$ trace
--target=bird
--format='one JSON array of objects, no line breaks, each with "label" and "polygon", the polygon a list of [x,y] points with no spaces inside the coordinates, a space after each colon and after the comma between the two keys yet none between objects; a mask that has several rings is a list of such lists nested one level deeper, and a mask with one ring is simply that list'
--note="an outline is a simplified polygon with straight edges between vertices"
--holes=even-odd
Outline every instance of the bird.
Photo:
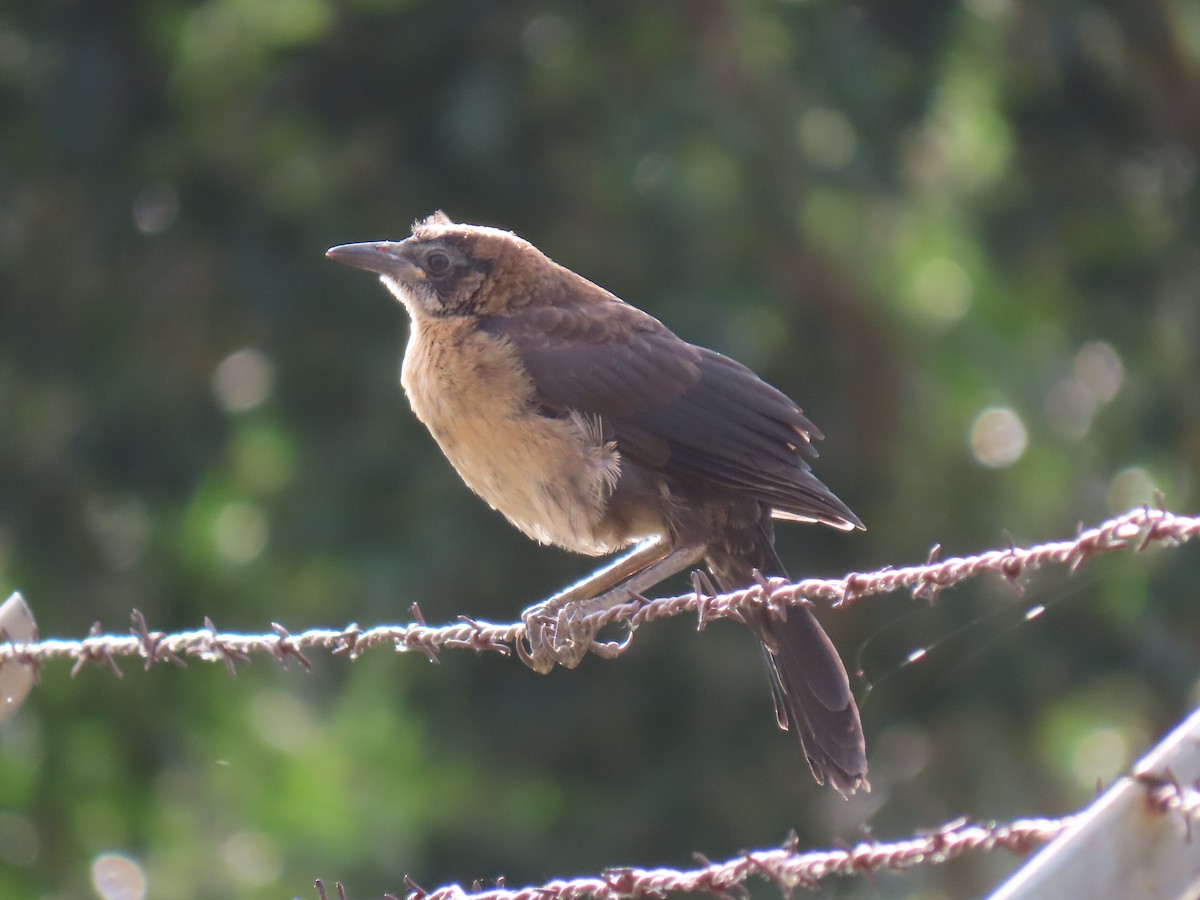
[{"label": "bird", "polygon": [[[538,671],[575,664],[591,645],[591,635],[571,629],[582,611],[623,601],[677,572],[702,563],[723,592],[788,576],[774,548],[775,520],[817,523],[847,532],[864,528],[862,521],[813,474],[809,461],[822,434],[790,398],[734,359],[681,339],[657,319],[546,256],[531,243],[501,228],[455,222],[440,210],[414,223],[407,238],[337,245],[325,252],[332,260],[376,274],[407,312],[411,324],[400,375],[409,404],[467,486],[523,533],[536,541],[594,557],[634,548],[618,560],[525,613],[530,649],[523,657]],[[834,645],[808,607],[744,610],[743,619],[761,642],[771,682],[777,725],[797,736],[813,777],[844,795],[868,788],[865,737],[847,672]]]}]

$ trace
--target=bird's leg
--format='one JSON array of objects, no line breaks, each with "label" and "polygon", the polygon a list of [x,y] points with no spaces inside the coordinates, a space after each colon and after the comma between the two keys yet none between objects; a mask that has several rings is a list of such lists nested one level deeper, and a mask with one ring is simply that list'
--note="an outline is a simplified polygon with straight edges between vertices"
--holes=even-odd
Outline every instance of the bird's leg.
[{"label": "bird's leg", "polygon": [[660,538],[653,538],[639,544],[630,552],[544,601],[529,608],[522,615],[530,651],[524,659],[530,667],[542,674],[548,673],[556,663],[573,669],[591,647],[595,629],[582,627],[584,617],[622,603],[698,561],[703,555],[704,547],[684,546],[672,547]]},{"label": "bird's leg", "polygon": [[678,546],[673,548],[664,556],[650,563],[614,587],[595,597],[577,600],[559,613],[559,632],[563,630],[564,625],[568,626],[593,614],[602,612],[636,597],[671,576],[694,564],[704,555],[703,546]]}]

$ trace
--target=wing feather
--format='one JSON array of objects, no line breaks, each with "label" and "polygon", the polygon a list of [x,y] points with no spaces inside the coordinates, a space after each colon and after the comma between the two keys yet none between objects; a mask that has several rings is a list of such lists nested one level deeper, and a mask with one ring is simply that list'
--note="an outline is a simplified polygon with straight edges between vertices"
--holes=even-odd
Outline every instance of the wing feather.
[{"label": "wing feather", "polygon": [[527,366],[539,406],[555,416],[574,411],[598,419],[623,456],[674,477],[706,482],[758,499],[787,516],[815,519],[840,528],[862,527],[856,516],[812,474],[804,455],[816,455],[811,442],[822,435],[791,400],[735,360],[685,342],[649,315],[606,294],[481,319],[481,329],[512,342]]}]

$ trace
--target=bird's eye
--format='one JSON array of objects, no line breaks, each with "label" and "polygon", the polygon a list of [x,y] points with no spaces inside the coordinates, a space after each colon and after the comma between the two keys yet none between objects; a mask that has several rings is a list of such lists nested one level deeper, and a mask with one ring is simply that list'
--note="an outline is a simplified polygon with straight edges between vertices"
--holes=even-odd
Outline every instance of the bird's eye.
[{"label": "bird's eye", "polygon": [[426,256],[425,267],[429,274],[436,277],[445,275],[451,269],[451,260],[448,254],[442,251],[433,251]]}]

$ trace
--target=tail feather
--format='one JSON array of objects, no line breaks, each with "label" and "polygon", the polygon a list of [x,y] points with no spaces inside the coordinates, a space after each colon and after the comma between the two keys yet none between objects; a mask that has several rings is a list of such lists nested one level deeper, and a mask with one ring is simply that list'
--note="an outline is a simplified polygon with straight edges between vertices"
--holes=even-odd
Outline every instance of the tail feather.
[{"label": "tail feather", "polygon": [[[762,610],[746,614],[746,622],[761,640],[771,680],[777,722],[781,728],[795,732],[813,775],[819,784],[827,782],[844,795],[859,789],[869,790],[864,734],[846,670],[831,640],[808,608],[790,608],[783,617]],[[768,576],[788,577],[775,553],[769,523],[758,523],[748,531],[740,532],[718,546],[710,547],[706,559],[714,578],[723,591],[739,590],[752,583],[754,568]]]},{"label": "tail feather", "polygon": [[756,613],[750,625],[762,641],[772,682],[777,721],[781,727],[796,733],[814,777],[820,783],[827,781],[843,794],[861,788],[868,789],[865,744],[858,712],[844,668],[829,639],[813,615],[807,609],[789,609],[786,621],[773,618],[769,613]]}]

